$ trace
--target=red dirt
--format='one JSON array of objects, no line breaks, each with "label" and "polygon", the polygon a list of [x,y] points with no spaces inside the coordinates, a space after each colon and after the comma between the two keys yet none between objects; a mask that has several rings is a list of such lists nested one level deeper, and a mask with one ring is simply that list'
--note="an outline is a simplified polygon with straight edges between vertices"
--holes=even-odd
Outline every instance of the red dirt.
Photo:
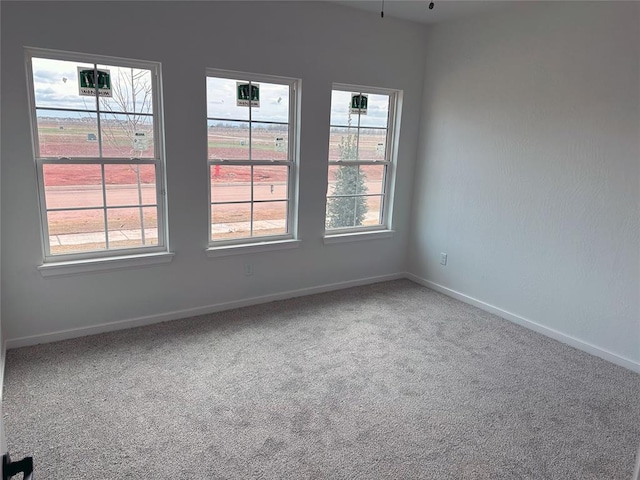
[{"label": "red dirt", "polygon": [[[98,153],[98,145],[96,141],[88,141],[86,136],[92,132],[92,126],[79,122],[40,121],[38,125],[41,129],[40,138],[41,155],[48,157],[95,157]],[[45,186],[99,185],[101,181],[100,168],[93,165],[76,164],[72,165],[61,163],[46,167]],[[232,159],[229,165],[211,168],[211,180],[215,183],[251,182],[250,169],[246,167],[234,166]],[[108,184],[120,184],[124,185],[137,183],[134,167],[127,165],[109,165],[105,181]],[[287,178],[287,168],[264,166],[259,168],[259,175],[254,177],[254,181],[272,182],[285,182]],[[119,136],[116,140],[119,145],[104,144],[105,153],[111,156],[131,157],[136,153],[130,148],[129,140]],[[223,158],[235,158],[246,147],[215,147],[216,156]],[[143,184],[155,184],[154,166],[143,166],[141,170],[141,180]],[[368,157],[375,153],[376,140],[364,137],[361,140],[361,147]],[[381,180],[382,168],[374,166],[363,166],[370,181]],[[253,154],[256,159],[274,159],[274,152],[256,147]],[[215,133],[210,131],[209,140],[225,133],[234,141],[233,135],[238,136],[237,132],[228,132],[224,129],[216,129]],[[337,158],[338,152],[337,140],[332,137],[330,148],[331,158]],[[267,134],[269,139],[257,137],[257,145],[271,144],[271,134]],[[275,156],[284,159],[284,153],[275,152]],[[150,156],[153,152],[152,147],[144,153]],[[171,167],[172,159],[168,158],[167,162]]]},{"label": "red dirt", "polygon": [[[54,186],[100,185],[101,181],[101,169],[95,165],[69,164],[62,164],[49,165],[45,166],[45,186]],[[215,165],[211,169],[211,178],[214,183],[225,183],[250,182],[250,168],[240,166],[224,165],[219,168],[217,176]],[[132,185],[136,183],[136,174],[131,165],[110,165],[105,183],[110,184]],[[280,182],[286,181],[286,168],[280,167],[260,166],[256,176],[253,180]],[[140,170],[142,184],[155,184],[155,170],[153,166],[142,166]],[[368,180],[381,180],[382,168],[374,166],[362,166],[363,171],[367,173]]]}]

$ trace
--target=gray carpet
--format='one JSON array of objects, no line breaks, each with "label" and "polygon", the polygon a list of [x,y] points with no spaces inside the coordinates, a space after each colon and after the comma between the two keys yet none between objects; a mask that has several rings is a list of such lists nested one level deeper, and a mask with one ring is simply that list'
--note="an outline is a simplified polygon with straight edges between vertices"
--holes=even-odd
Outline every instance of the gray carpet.
[{"label": "gray carpet", "polygon": [[14,458],[34,454],[38,479],[325,479],[630,479],[640,438],[640,376],[410,282],[401,280],[241,309],[146,327],[8,351],[4,408],[9,447]]}]

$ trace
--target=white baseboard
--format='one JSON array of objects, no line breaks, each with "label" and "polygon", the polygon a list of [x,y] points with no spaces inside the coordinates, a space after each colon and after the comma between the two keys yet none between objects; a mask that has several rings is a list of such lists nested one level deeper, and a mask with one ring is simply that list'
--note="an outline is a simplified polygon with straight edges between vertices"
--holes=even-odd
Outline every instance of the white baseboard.
[{"label": "white baseboard", "polygon": [[85,327],[63,330],[44,334],[15,338],[6,340],[6,348],[11,349],[34,345],[118,330],[143,326],[168,321],[202,315],[275,301],[304,296],[370,284],[405,278],[404,272],[386,275],[366,278],[311,287],[233,301],[153,315],[111,322]]},{"label": "white baseboard", "polygon": [[556,340],[615,364],[626,368],[635,372],[640,373],[640,363],[613,353],[584,341],[558,331],[497,307],[452,289],[443,286],[410,273],[406,273],[405,277],[414,282],[479,308],[490,313]]}]

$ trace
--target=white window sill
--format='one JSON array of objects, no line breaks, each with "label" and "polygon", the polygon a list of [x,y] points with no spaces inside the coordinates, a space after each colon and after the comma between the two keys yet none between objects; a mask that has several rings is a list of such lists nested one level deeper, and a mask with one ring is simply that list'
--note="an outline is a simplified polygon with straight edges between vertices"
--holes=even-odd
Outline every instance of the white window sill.
[{"label": "white window sill", "polygon": [[395,231],[393,230],[378,230],[372,231],[353,232],[337,234],[329,234],[324,236],[323,241],[325,245],[332,244],[370,240],[390,238],[394,235]]},{"label": "white window sill", "polygon": [[131,255],[119,257],[110,257],[58,262],[52,263],[47,263],[37,267],[43,277],[76,275],[80,274],[114,270],[147,266],[152,265],[170,263],[174,257],[174,253],[168,252],[155,253],[138,255]]},{"label": "white window sill", "polygon": [[206,248],[206,253],[209,258],[236,255],[257,253],[282,250],[298,248],[302,242],[299,240],[283,240],[279,241],[264,242],[248,244],[237,244]]}]

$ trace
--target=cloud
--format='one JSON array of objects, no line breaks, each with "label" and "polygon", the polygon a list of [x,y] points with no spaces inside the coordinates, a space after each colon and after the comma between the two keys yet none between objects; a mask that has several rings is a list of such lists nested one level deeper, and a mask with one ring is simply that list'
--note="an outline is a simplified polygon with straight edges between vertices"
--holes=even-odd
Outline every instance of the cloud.
[{"label": "cloud", "polygon": [[46,87],[48,88],[36,88],[35,91],[36,95],[46,96],[48,95],[52,95],[56,94],[56,90],[50,87]]},{"label": "cloud", "polygon": [[36,88],[35,93],[36,107],[53,107],[83,109],[92,109],[96,107],[93,104],[90,108],[86,101],[92,102],[90,101],[93,99],[80,97],[76,94],[69,94],[59,91],[62,89],[56,88],[47,87],[43,88]]},{"label": "cloud", "polygon": [[56,71],[40,70],[34,70],[34,82],[38,84],[56,84],[63,83],[62,77],[68,78],[74,76],[72,71],[71,73],[65,72]]}]

